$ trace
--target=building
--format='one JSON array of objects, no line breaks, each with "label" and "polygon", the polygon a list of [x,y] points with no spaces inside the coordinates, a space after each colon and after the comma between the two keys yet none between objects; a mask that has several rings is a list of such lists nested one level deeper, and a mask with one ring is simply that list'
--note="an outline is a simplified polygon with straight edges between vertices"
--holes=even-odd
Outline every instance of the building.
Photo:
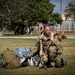
[{"label": "building", "polygon": [[73,15],[70,17],[66,19],[65,16],[66,13],[63,13],[61,17],[62,17],[63,21],[61,27],[58,23],[58,26],[56,28],[57,31],[66,32],[75,32],[75,24],[74,20]]}]

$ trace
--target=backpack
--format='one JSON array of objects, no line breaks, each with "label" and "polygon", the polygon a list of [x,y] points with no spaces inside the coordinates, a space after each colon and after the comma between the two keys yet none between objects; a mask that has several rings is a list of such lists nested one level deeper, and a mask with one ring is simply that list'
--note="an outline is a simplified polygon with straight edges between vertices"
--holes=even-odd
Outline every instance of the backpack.
[{"label": "backpack", "polygon": [[7,69],[12,69],[21,67],[20,66],[20,60],[18,56],[16,54],[14,50],[10,50],[8,49],[2,52],[2,59],[3,67]]}]

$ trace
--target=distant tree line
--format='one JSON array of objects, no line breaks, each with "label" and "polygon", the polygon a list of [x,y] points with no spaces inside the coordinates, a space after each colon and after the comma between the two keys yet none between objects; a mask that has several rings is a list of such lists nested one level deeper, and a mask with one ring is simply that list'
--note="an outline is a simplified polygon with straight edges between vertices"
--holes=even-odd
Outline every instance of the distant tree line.
[{"label": "distant tree line", "polygon": [[14,30],[14,33],[17,34],[22,34],[26,33],[27,28],[29,28],[29,35],[33,29],[32,28],[33,24],[34,26],[39,22],[47,24],[50,20],[50,22],[54,22],[54,21],[60,24],[62,24],[62,19],[59,13],[53,13],[53,12],[55,5],[54,5],[49,1],[51,0],[0,0],[0,28],[5,27],[3,26],[7,25],[7,29],[10,30]]}]

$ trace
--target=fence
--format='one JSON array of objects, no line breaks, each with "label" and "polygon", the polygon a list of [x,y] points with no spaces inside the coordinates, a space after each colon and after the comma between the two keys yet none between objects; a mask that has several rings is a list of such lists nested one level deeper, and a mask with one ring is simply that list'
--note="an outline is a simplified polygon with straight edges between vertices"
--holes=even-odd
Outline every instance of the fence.
[{"label": "fence", "polygon": [[61,26],[59,24],[58,26],[54,26],[54,30],[57,31],[61,31],[74,32],[75,30],[75,22],[71,20],[64,20]]}]

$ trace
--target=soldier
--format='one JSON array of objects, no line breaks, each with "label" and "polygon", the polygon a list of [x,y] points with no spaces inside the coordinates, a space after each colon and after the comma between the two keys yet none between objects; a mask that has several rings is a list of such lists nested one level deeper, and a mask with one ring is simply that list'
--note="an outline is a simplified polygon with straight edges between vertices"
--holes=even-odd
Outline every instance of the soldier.
[{"label": "soldier", "polygon": [[44,64],[45,65],[47,66],[48,62],[49,63],[48,67],[49,65],[52,66],[56,66],[60,67],[60,62],[59,64],[60,60],[60,57],[62,53],[63,49],[60,41],[58,40],[53,32],[51,32],[50,26],[46,25],[48,26],[44,26],[44,30],[42,34],[40,35],[42,36],[39,36],[35,45],[29,56],[30,57],[37,53],[38,51],[40,58],[40,62],[42,64],[39,64],[39,67],[42,68]]}]

